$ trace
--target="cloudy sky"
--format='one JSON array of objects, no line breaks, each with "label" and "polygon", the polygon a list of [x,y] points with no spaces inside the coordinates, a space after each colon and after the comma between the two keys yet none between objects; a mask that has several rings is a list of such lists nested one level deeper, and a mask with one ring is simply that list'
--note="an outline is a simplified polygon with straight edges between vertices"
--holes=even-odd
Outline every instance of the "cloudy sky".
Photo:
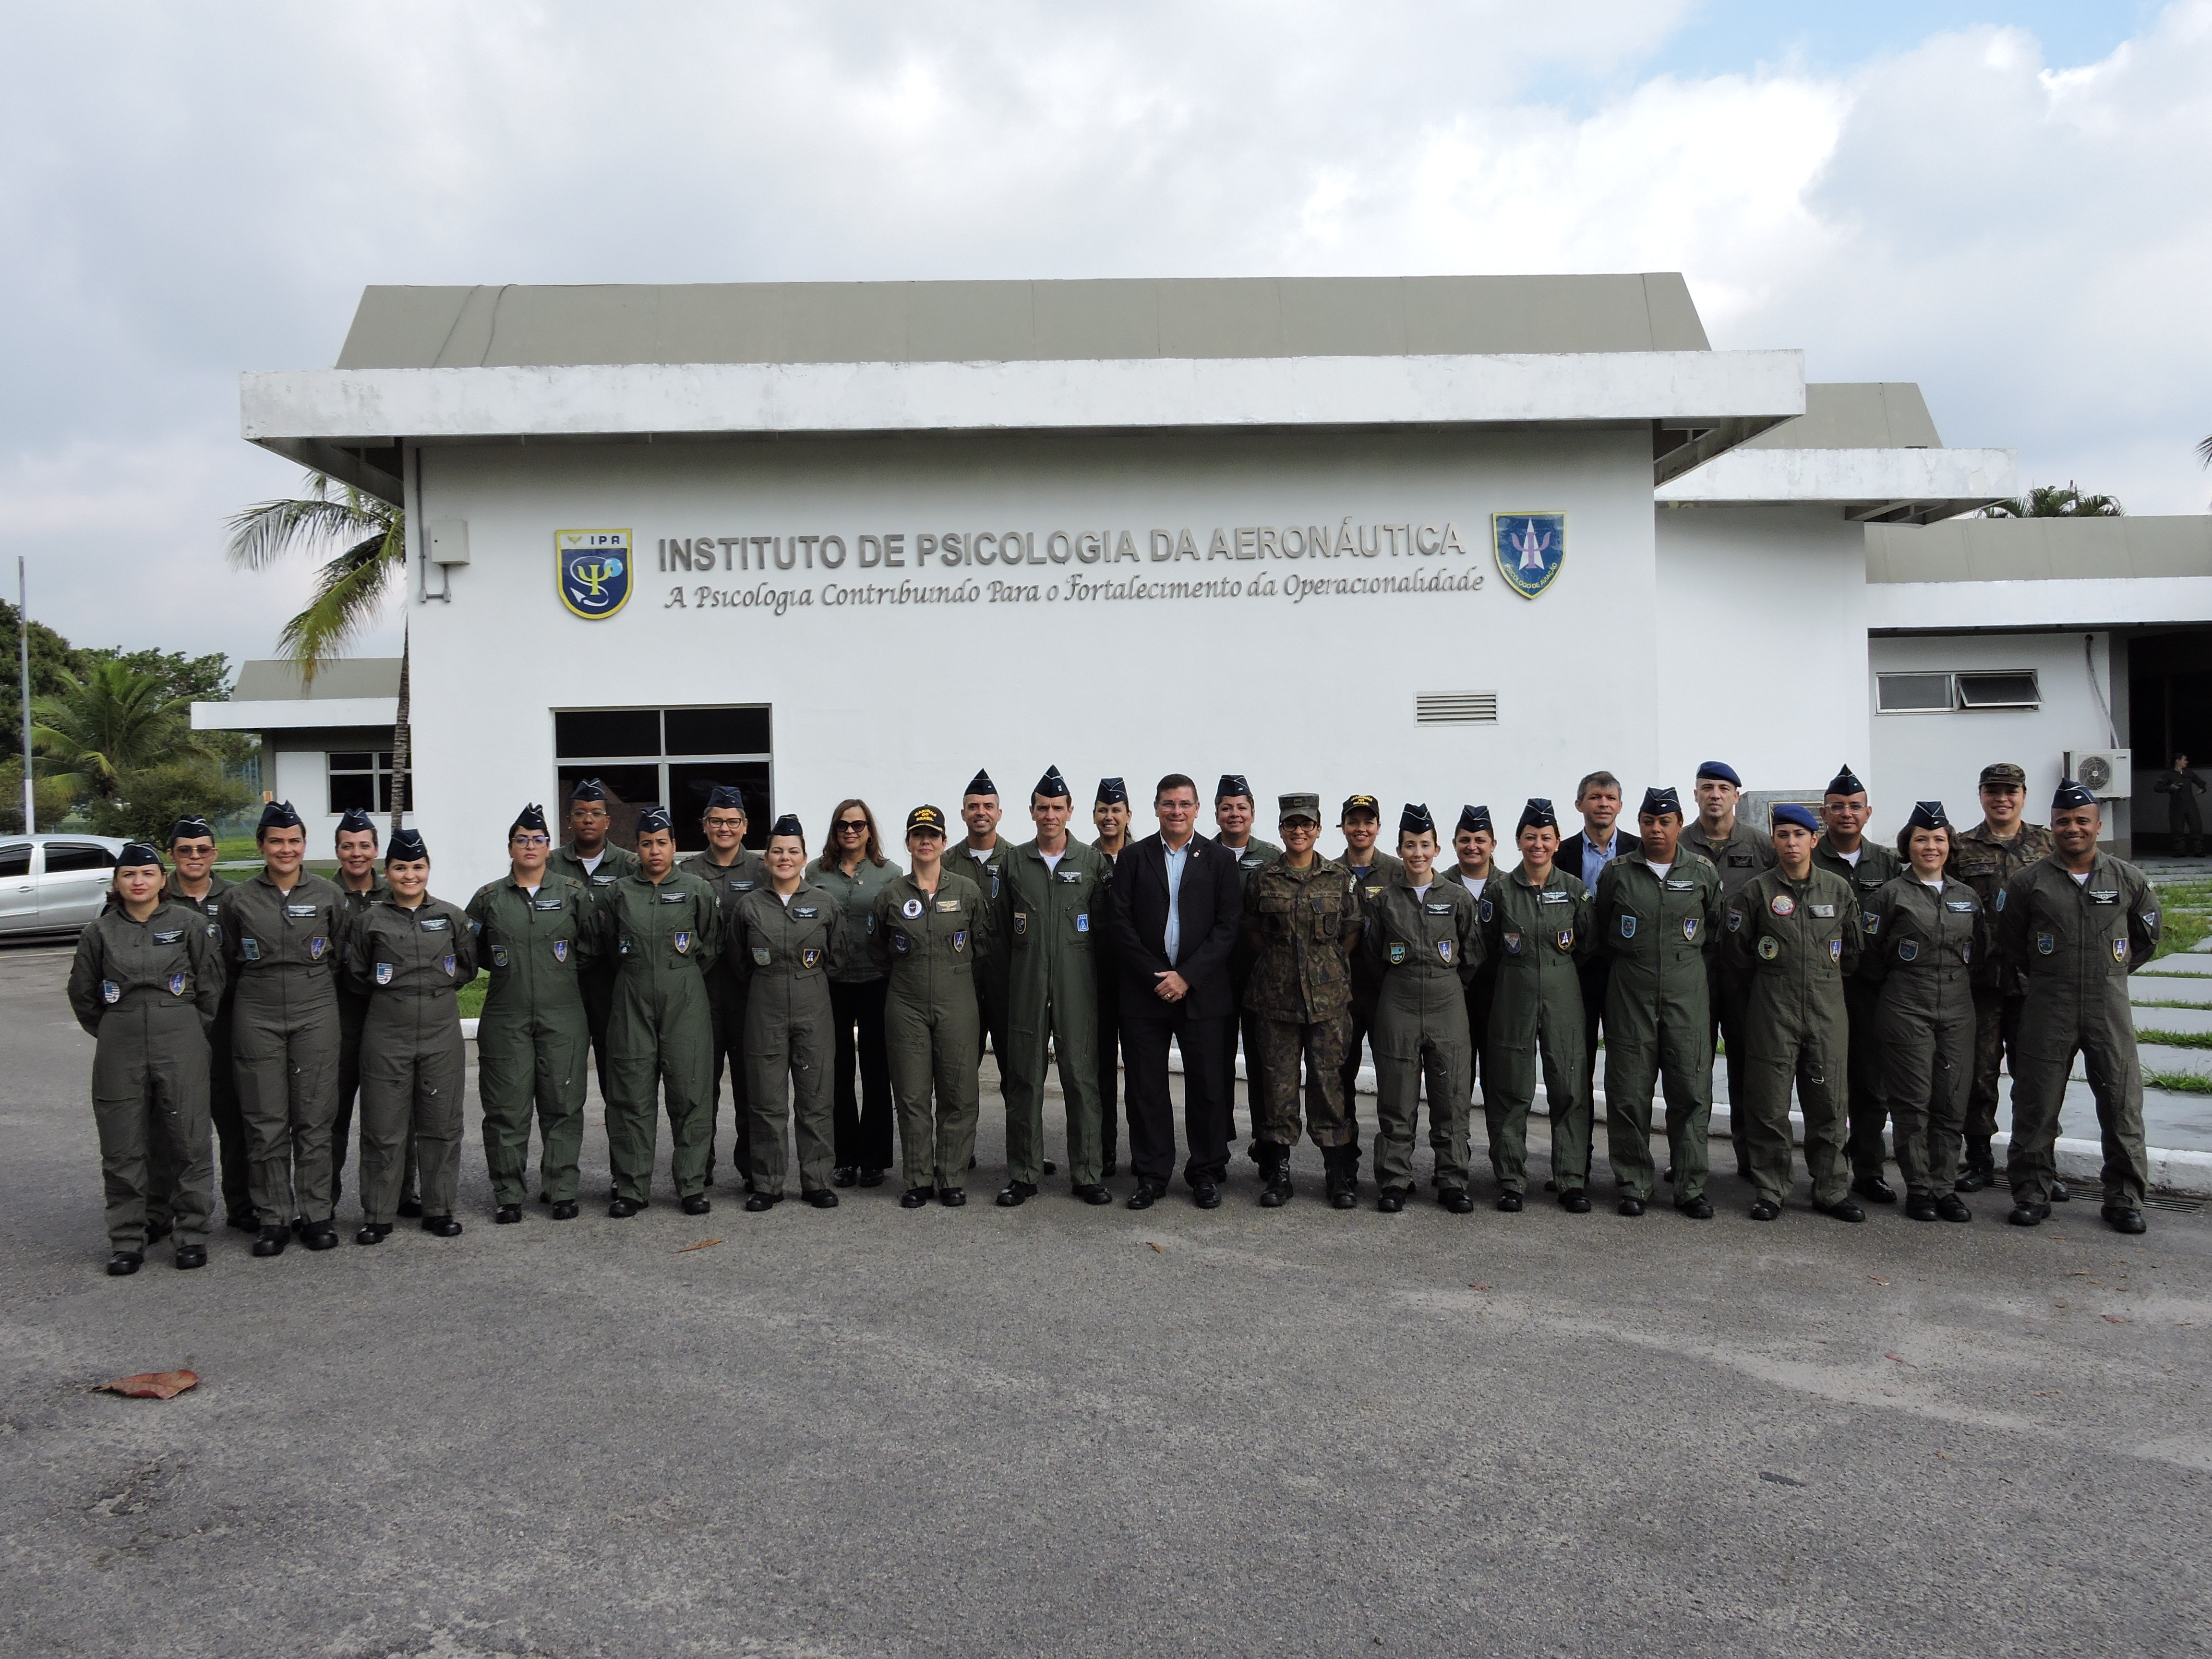
[{"label": "cloudy sky", "polygon": [[[0,166],[0,556],[30,555],[33,611],[78,641],[265,655],[306,578],[228,572],[221,521],[237,505],[293,489],[298,472],[237,438],[237,372],[330,363],[363,284],[1682,270],[1717,347],[1803,347],[1812,378],[1917,380],[1948,443],[2016,447],[2026,477],[2109,490],[2136,513],[2203,512],[2212,485],[2191,449],[2212,427],[2212,2],[1625,0],[1400,3],[756,4],[40,5],[1,0],[14,70]],[[364,646],[396,647],[396,622]]]}]

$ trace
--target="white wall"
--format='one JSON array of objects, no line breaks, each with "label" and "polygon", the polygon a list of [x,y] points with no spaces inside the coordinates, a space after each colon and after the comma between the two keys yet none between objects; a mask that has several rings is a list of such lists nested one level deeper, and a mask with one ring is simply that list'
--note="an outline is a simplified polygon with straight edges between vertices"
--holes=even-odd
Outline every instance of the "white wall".
[{"label": "white wall", "polygon": [[[1832,506],[1663,508],[1656,513],[1659,583],[1650,625],[1662,674],[1656,702],[1661,720],[1656,777],[1626,776],[1632,803],[1647,781],[1674,783],[1687,806],[1696,766],[1705,759],[1724,759],[1738,772],[1747,790],[1819,790],[1846,761],[1871,785],[1867,714],[1859,690],[1865,679],[1864,531]],[[1599,674],[1606,672],[1593,640],[1589,659]]]},{"label": "white wall", "polygon": [[[1022,839],[1027,789],[1049,763],[1062,768],[1085,810],[1102,772],[1127,775],[1147,831],[1151,782],[1169,769],[1193,774],[1206,796],[1223,769],[1249,774],[1270,825],[1277,792],[1376,793],[1393,821],[1401,799],[1425,799],[1447,827],[1463,800],[1485,801],[1509,824],[1528,794],[1568,798],[1580,773],[1601,765],[1639,780],[1653,769],[1659,654],[1648,428],[1467,433],[923,437],[431,449],[422,455],[421,520],[465,519],[472,562],[453,574],[453,602],[412,607],[417,801],[446,894],[462,895],[502,867],[503,833],[519,804],[553,795],[552,708],[765,702],[774,704],[776,806],[801,814],[814,844],[836,798],[860,793],[887,819],[926,799],[951,810],[978,765],[999,781]],[[653,568],[659,538],[757,535],[906,533],[908,568],[886,579],[951,580],[913,567],[915,532],[1085,531],[1190,530],[1202,550],[1217,526],[1339,524],[1454,523],[1468,551],[1430,556],[1054,566],[1019,574],[1041,586],[1035,601],[838,610],[819,603],[827,583],[865,580],[850,561],[842,571],[660,575]],[[1220,580],[1410,574],[1482,574],[1477,592],[1085,603],[1042,597],[1066,578]],[[624,611],[597,623],[570,617],[556,594],[556,531],[629,528],[641,574]],[[1552,589],[1532,602],[1505,587],[1490,552],[1492,512],[1566,510],[1568,561]],[[1417,728],[1416,691],[1496,690],[1501,720],[1492,727]],[[669,605],[677,586],[811,588],[817,603],[787,611]],[[987,585],[1003,572],[963,568],[951,574]]]},{"label": "white wall", "polygon": [[[381,729],[264,733],[263,756],[263,788],[293,804],[305,825],[308,857],[317,861],[332,857],[338,817],[328,809],[327,754],[333,750],[389,750],[393,740],[391,730]],[[377,813],[379,840],[387,837],[388,816]]]},{"label": "white wall", "polygon": [[[2094,690],[2081,632],[1892,636],[1870,640],[1864,696],[1868,710],[1875,708],[1875,675],[1881,672],[1982,670],[2036,671],[2043,705],[2035,711],[1960,711],[1946,714],[1873,714],[1878,799],[1874,828],[1890,833],[1917,799],[1942,799],[1954,819],[1967,824],[1979,820],[1977,791],[1979,769],[1991,762],[2011,761],[2027,772],[2027,818],[2047,823],[2051,799],[2062,778],[2065,752],[2113,746],[2098,692],[2111,701],[2109,635],[2093,635],[2096,684]],[[2107,835],[2126,836],[2125,806],[2107,805]]]}]

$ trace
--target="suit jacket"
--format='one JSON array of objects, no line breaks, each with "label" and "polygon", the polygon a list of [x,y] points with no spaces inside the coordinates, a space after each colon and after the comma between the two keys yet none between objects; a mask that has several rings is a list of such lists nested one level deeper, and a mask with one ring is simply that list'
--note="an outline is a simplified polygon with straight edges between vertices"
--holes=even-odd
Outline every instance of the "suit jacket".
[{"label": "suit jacket", "polygon": [[[1585,832],[1578,830],[1564,838],[1554,860],[1558,867],[1581,879],[1583,872],[1583,859],[1589,842]],[[1615,857],[1642,850],[1641,838],[1615,823]],[[1595,883],[1588,884],[1594,893]]]},{"label": "suit jacket", "polygon": [[[1586,1021],[1592,1028],[1602,1018],[1611,957],[1602,948],[1593,951],[1578,964],[1578,975],[1583,990]],[[1583,874],[1584,853],[1589,843],[1586,832],[1578,830],[1564,839],[1555,860],[1556,866],[1579,879]],[[1641,852],[1643,845],[1640,837],[1624,830],[1616,823],[1614,837],[1615,860],[1631,852]],[[1596,885],[1589,884],[1594,893]]]},{"label": "suit jacket", "polygon": [[1155,994],[1156,975],[1173,968],[1190,984],[1185,1010],[1190,1018],[1224,1018],[1235,1012],[1228,964],[1243,916],[1243,879],[1237,859],[1201,836],[1193,836],[1178,891],[1180,930],[1176,960],[1170,963],[1163,949],[1169,902],[1164,848],[1159,833],[1132,842],[1117,861],[1109,891],[1109,933],[1121,979],[1121,1003],[1125,1019],[1137,1010],[1168,1008]]}]

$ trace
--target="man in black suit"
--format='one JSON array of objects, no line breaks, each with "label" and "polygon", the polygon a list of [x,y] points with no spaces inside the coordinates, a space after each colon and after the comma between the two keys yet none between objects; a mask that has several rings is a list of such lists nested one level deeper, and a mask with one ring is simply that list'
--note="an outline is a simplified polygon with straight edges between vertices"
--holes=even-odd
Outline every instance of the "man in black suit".
[{"label": "man in black suit", "polygon": [[1133,1170],[1139,1181],[1127,1207],[1146,1209],[1165,1193],[1172,1179],[1175,1134],[1168,1075],[1170,1038],[1180,1048],[1184,1074],[1185,1176],[1199,1208],[1218,1208],[1229,1155],[1229,1121],[1222,1062],[1225,1023],[1236,1017],[1227,968],[1242,917],[1242,876],[1235,857],[1194,835],[1199,796],[1194,780],[1178,773],[1159,781],[1154,807],[1161,830],[1131,844],[1117,861],[1109,891],[1109,935],[1121,980],[1121,1037]]},{"label": "man in black suit", "polygon": [[[1555,860],[1557,867],[1577,877],[1594,895],[1604,868],[1618,856],[1643,848],[1640,836],[1615,828],[1622,805],[1622,787],[1613,775],[1600,769],[1581,780],[1575,805],[1583,821],[1584,830],[1564,840]],[[1585,1039],[1581,1080],[1583,1100],[1593,1100],[1599,1031],[1607,996],[1611,954],[1599,948],[1584,959],[1578,970],[1584,1013]]]}]

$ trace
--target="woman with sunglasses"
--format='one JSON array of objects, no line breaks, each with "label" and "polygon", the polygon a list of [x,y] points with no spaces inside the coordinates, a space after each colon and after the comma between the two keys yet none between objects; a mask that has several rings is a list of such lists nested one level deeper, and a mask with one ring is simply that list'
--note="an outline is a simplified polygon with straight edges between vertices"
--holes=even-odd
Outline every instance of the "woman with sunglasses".
[{"label": "woman with sunglasses", "polygon": [[878,894],[902,871],[884,854],[872,813],[864,800],[850,799],[840,802],[832,815],[830,838],[812,873],[814,881],[834,895],[845,918],[849,950],[829,976],[836,1036],[833,1062],[835,1186],[877,1187],[892,1160],[894,1110],[885,1042],[886,979],[867,949]]}]

